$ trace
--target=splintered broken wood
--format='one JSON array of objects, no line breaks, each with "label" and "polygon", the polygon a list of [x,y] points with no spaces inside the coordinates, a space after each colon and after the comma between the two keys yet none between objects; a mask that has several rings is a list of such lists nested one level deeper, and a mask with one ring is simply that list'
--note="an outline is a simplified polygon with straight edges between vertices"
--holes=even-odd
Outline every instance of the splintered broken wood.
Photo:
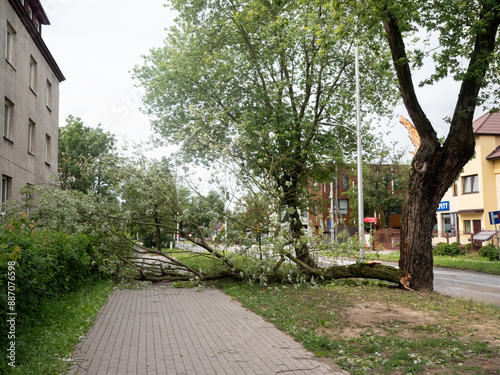
[{"label": "splintered broken wood", "polygon": [[404,116],[400,116],[399,120],[401,124],[402,124],[406,127],[409,132],[408,136],[410,139],[415,148],[415,151],[410,151],[411,154],[415,155],[418,150],[420,146],[420,137],[416,129]]}]

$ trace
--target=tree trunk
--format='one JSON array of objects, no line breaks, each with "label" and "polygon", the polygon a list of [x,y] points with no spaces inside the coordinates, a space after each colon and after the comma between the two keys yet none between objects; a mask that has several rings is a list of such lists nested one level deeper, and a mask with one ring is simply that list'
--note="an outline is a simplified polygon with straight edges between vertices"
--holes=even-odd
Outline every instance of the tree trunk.
[{"label": "tree trunk", "polygon": [[441,199],[455,180],[465,164],[469,161],[473,154],[475,145],[472,129],[472,112],[469,108],[469,117],[470,126],[468,138],[461,141],[461,146],[446,144],[442,147],[435,148],[424,145],[419,150],[414,160],[410,173],[408,195],[403,214],[403,224],[401,230],[401,252],[399,267],[409,272],[412,276],[411,287],[415,289],[426,289],[433,290],[433,260],[432,237],[433,229],[436,223],[436,213]]},{"label": "tree trunk", "polygon": [[284,207],[291,213],[289,217],[290,233],[295,253],[298,259],[309,266],[314,267],[316,266],[314,259],[311,257],[307,242],[303,240],[303,226],[298,207],[299,207],[299,176],[301,175],[303,166],[303,160],[298,163],[293,165],[290,173],[285,172],[283,178],[278,180],[284,192],[284,200],[283,198]]},{"label": "tree trunk", "polygon": [[161,248],[162,250],[161,243],[161,233],[160,220],[157,212],[155,212],[154,220],[155,224],[155,232],[156,244],[156,248],[157,252],[161,253]]},{"label": "tree trunk", "polygon": [[308,265],[312,267],[316,267],[316,263],[310,254],[309,249],[307,242],[303,240],[303,227],[299,212],[297,210],[292,214],[290,216],[290,226],[291,234],[293,241],[293,245],[295,249],[295,253],[298,259]]},{"label": "tree trunk", "polygon": [[[392,267],[383,265],[376,262],[370,263],[358,263],[345,266],[332,266],[325,269],[316,268],[306,273],[309,279],[313,277],[327,281],[339,279],[354,278],[372,279],[385,281],[397,284],[401,287],[410,290],[410,284],[411,276],[405,271]],[[145,280],[156,282],[189,281],[192,277],[184,275],[180,275],[176,277],[172,275],[168,276],[160,276],[141,274]],[[227,279],[232,279],[238,281],[243,281],[241,274],[227,271],[225,271],[216,275],[202,276],[198,280],[205,281]],[[284,274],[277,272],[265,276],[269,282],[278,283],[294,283],[294,278],[290,279],[288,274]]]},{"label": "tree trunk", "polygon": [[410,274],[403,270],[388,266],[383,265],[377,262],[370,262],[366,263],[358,263],[346,266],[333,266],[328,268],[323,271],[323,276],[325,280],[349,278],[361,278],[381,280],[392,282],[398,284],[406,289],[410,289],[410,282],[411,278]]},{"label": "tree trunk", "polygon": [[479,31],[475,36],[474,50],[471,51],[469,65],[463,80],[450,126],[450,131],[444,145],[439,142],[435,130],[423,111],[416,95],[411,74],[409,60],[405,50],[405,45],[399,25],[400,21],[391,11],[388,4],[384,10],[383,23],[389,43],[403,101],[408,112],[421,139],[421,145],[413,160],[409,182],[408,195],[403,215],[403,225],[401,231],[401,248],[400,267],[412,275],[411,287],[417,289],[433,289],[433,272],[432,231],[439,202],[458,175],[463,167],[470,159],[474,153],[475,143],[472,124],[478,94],[489,66],[490,59],[495,50],[496,36],[500,21],[500,15],[495,2],[485,2],[479,13],[479,18],[483,24]]}]

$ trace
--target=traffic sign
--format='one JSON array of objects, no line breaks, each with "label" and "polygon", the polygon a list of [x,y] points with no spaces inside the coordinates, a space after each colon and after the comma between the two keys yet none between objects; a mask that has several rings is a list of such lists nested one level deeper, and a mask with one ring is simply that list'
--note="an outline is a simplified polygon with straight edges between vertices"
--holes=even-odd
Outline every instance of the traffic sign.
[{"label": "traffic sign", "polygon": [[364,220],[365,223],[375,223],[376,225],[377,221],[377,218],[375,217],[365,217]]},{"label": "traffic sign", "polygon": [[489,211],[490,224],[493,225],[500,224],[500,211],[491,211],[490,213]]}]

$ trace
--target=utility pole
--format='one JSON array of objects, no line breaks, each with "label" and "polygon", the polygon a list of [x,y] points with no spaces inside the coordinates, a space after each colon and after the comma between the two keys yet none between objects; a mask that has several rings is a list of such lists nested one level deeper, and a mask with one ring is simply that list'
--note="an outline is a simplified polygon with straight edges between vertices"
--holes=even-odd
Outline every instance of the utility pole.
[{"label": "utility pole", "polygon": [[358,196],[358,227],[360,247],[359,252],[359,261],[364,262],[364,217],[363,194],[362,162],[361,135],[360,112],[360,95],[359,72],[359,65],[358,48],[356,45],[355,54],[355,67],[356,99],[356,124],[357,152]]},{"label": "utility pole", "polygon": [[330,184],[330,228],[331,242],[333,245],[335,236],[334,235],[334,214],[333,187],[334,187],[333,180]]}]

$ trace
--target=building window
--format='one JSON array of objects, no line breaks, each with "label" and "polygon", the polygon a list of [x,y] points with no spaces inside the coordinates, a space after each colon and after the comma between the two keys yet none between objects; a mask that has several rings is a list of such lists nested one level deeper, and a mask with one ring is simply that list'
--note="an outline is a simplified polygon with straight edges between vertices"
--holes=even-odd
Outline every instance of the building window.
[{"label": "building window", "polygon": [[30,62],[30,82],[29,82],[31,90],[35,93],[36,93],[37,85],[36,86],[37,80],[37,63],[33,57],[31,57]]},{"label": "building window", "polygon": [[16,38],[16,33],[15,31],[9,23],[7,23],[6,40],[6,60],[12,65],[14,65],[15,52]]},{"label": "building window", "polygon": [[35,123],[31,120],[29,121],[28,130],[28,153],[33,154],[34,154],[34,150],[35,134]]},{"label": "building window", "polygon": [[458,194],[458,183],[455,181],[453,184],[452,188],[453,194],[453,196],[457,196]]},{"label": "building window", "polygon": [[10,139],[11,134],[13,119],[13,108],[14,106],[12,102],[10,102],[6,97],[5,102],[4,119],[3,134],[4,138],[11,140]]},{"label": "building window", "polygon": [[469,234],[473,232],[472,231],[471,220],[464,220],[464,232],[465,234]]},{"label": "building window", "polygon": [[46,86],[46,104],[47,108],[51,109],[52,105],[52,85],[50,81],[48,80],[47,79]]},{"label": "building window", "polygon": [[[11,184],[12,180],[9,176],[2,175],[1,195],[1,205],[4,206],[10,198]],[[3,206],[2,208],[2,212],[3,210]]]},{"label": "building window", "polygon": [[28,15],[30,19],[31,21],[33,17],[33,15],[32,8],[28,5]]},{"label": "building window", "polygon": [[349,190],[349,185],[348,176],[347,174],[343,174],[342,177],[342,182],[343,190]]},{"label": "building window", "polygon": [[32,193],[33,189],[33,185],[29,184],[27,184],[26,187],[27,187],[24,200],[25,200],[26,215],[30,213],[32,209],[33,199],[33,195]]},{"label": "building window", "polygon": [[38,20],[39,19],[35,19],[35,27],[38,32],[39,34],[41,30],[40,24]]},{"label": "building window", "polygon": [[478,174],[474,175],[462,177],[463,185],[463,194],[478,193],[479,191]]},{"label": "building window", "polygon": [[48,164],[50,164],[51,146],[51,137],[47,134],[46,133],[45,140],[45,162]]},{"label": "building window", "polygon": [[338,202],[338,209],[339,213],[343,215],[347,215],[349,212],[349,201],[346,199],[339,199]]}]

